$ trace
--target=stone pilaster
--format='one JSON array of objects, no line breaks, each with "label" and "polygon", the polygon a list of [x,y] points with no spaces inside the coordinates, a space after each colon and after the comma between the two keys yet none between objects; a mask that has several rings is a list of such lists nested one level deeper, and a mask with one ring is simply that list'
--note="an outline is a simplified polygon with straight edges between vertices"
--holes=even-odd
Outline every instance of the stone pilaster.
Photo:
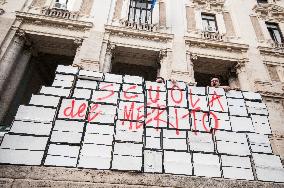
[{"label": "stone pilaster", "polygon": [[114,54],[113,55],[114,51],[114,50],[116,46],[117,45],[110,43],[108,43],[107,46],[105,57],[105,59],[103,67],[103,71],[104,73],[112,71],[111,70],[111,64],[112,58]]},{"label": "stone pilaster", "polygon": [[251,90],[250,83],[248,77],[248,75],[246,71],[245,62],[238,62],[238,63],[235,67],[240,87],[241,90],[247,90],[247,91]]},{"label": "stone pilaster", "polygon": [[116,0],[115,8],[114,13],[113,20],[119,20],[121,16],[121,12],[123,4],[123,0]]},{"label": "stone pilaster", "polygon": [[20,56],[17,60],[17,62],[13,69],[12,73],[9,77],[7,85],[5,86],[5,90],[2,92],[1,97],[0,104],[1,108],[0,113],[0,121],[6,124],[12,121],[13,119],[19,103],[21,102],[21,98],[22,98],[24,84],[23,83],[22,84],[25,72],[26,71],[32,55],[31,50],[28,46],[26,49],[22,51]]},{"label": "stone pilaster", "polygon": [[255,35],[256,33],[257,38],[259,41],[263,41],[264,39],[264,35],[262,31],[262,28],[261,27],[258,19],[257,16],[250,16],[251,21],[254,29],[255,31]]},{"label": "stone pilaster", "polygon": [[189,80],[187,80],[191,83],[195,83],[194,72],[193,65],[193,61],[197,59],[197,56],[193,56],[193,55],[187,52],[187,58],[186,56],[187,60],[187,70],[189,78]]},{"label": "stone pilaster", "polygon": [[94,0],[82,0],[82,3],[80,9],[80,14],[85,15],[90,15],[91,11],[93,6]]},{"label": "stone pilaster", "polygon": [[159,68],[157,76],[160,77],[165,78],[163,79],[167,79],[167,72],[168,68],[167,57],[168,55],[167,50],[160,50],[159,58],[160,62],[160,68]]},{"label": "stone pilaster", "polygon": [[74,40],[74,45],[76,49],[76,52],[72,66],[73,64],[73,66],[77,66],[81,67],[81,62],[80,53],[83,40],[84,39],[78,38]]},{"label": "stone pilaster", "polygon": [[195,13],[194,7],[187,6],[186,9],[186,13],[187,27],[187,31],[191,31],[196,29],[196,26]]},{"label": "stone pilaster", "polygon": [[164,1],[160,1],[159,4],[159,26],[163,28],[167,27],[166,26],[166,5]]},{"label": "stone pilaster", "polygon": [[224,21],[226,29],[226,35],[229,36],[235,36],[235,31],[231,16],[229,12],[223,12]]},{"label": "stone pilaster", "polygon": [[[25,42],[25,32],[22,30],[18,30],[15,35],[14,39],[9,47],[0,64],[0,94],[2,93],[5,88],[6,82],[14,67],[16,63],[16,61],[19,56],[19,55],[23,49]],[[1,94],[0,96],[1,98]]]},{"label": "stone pilaster", "polygon": [[33,0],[31,4],[32,6],[37,7],[43,7],[45,5],[46,1],[47,0]]}]

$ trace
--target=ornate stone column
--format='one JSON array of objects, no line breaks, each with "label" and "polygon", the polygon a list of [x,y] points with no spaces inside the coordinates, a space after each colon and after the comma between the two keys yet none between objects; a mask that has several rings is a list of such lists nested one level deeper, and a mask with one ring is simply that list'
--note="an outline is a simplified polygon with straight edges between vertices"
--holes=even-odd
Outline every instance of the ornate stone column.
[{"label": "ornate stone column", "polygon": [[160,77],[165,78],[163,79],[167,79],[167,72],[168,68],[167,57],[168,56],[167,51],[166,49],[162,49],[164,50],[160,50],[159,56],[160,64],[160,68],[159,68],[157,76]]},{"label": "ornate stone column", "polygon": [[245,61],[240,61],[240,63],[239,61],[235,67],[237,73],[237,77],[239,81],[240,88],[241,90],[245,90],[249,91],[251,89],[250,85],[250,81],[249,81],[245,66]]},{"label": "ornate stone column", "polygon": [[74,40],[74,45],[76,49],[76,52],[73,63],[73,64],[71,65],[80,67],[82,66],[81,63],[80,52],[83,40],[84,39],[78,38]]},{"label": "ornate stone column", "polygon": [[13,41],[12,43],[7,50],[7,51],[2,60],[0,63],[0,99],[2,94],[4,89],[5,89],[5,85],[8,78],[13,70],[14,67],[17,61],[16,61],[19,56],[19,55],[23,49],[25,42],[26,37],[25,36],[25,32],[22,30],[17,30]]},{"label": "ornate stone column", "polygon": [[105,57],[103,68],[103,71],[104,73],[112,71],[111,70],[111,64],[112,58],[114,54],[114,50],[116,46],[116,45],[112,43],[108,43],[107,46]]},{"label": "ornate stone column", "polygon": [[189,74],[189,82],[191,83],[195,83],[194,72],[193,65],[193,61],[197,60],[198,56],[197,58],[197,55],[192,54],[188,52],[187,53],[187,70]]},{"label": "ornate stone column", "polygon": [[23,79],[32,55],[31,48],[30,46],[25,46],[25,48],[21,53],[20,57],[17,60],[17,62],[13,69],[13,73],[12,73],[7,82],[9,83],[5,86],[5,90],[2,92],[1,97],[0,104],[1,108],[0,113],[0,121],[6,124],[12,121],[19,104],[20,104],[22,95],[24,91],[25,88],[24,79]]}]

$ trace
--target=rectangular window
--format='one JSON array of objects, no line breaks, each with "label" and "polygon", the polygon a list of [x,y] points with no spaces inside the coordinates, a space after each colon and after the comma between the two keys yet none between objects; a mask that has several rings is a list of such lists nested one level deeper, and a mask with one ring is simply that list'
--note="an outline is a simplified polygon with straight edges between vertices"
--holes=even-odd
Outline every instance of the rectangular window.
[{"label": "rectangular window", "polygon": [[217,25],[216,19],[215,15],[210,14],[206,14],[202,13],[201,15],[202,19],[203,29],[205,31],[212,32],[216,32],[218,30]]},{"label": "rectangular window", "polygon": [[152,0],[130,0],[129,10],[128,17],[128,21],[134,22],[137,23],[147,23],[152,24],[152,11],[153,9],[152,4]]},{"label": "rectangular window", "polygon": [[278,24],[274,23],[272,23],[266,22],[266,25],[270,35],[273,41],[277,43],[282,43],[284,42],[283,37]]}]

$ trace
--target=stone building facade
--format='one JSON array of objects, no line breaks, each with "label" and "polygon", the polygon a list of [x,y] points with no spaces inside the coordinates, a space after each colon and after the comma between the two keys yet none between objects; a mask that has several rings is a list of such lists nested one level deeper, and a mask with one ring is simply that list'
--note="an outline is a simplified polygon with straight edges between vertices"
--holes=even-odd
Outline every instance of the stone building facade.
[{"label": "stone building facade", "polygon": [[75,65],[87,70],[144,76],[145,80],[154,80],[158,76],[194,83],[201,86],[206,86],[211,76],[216,75],[221,76],[223,84],[227,84],[234,88],[261,93],[269,110],[270,120],[272,131],[271,141],[274,152],[284,158],[284,44],[284,0],[254,0],[246,1],[224,0],[159,0],[153,5],[153,1],[115,0],[0,0],[0,109],[0,115],[1,125],[6,126],[10,124],[20,104],[27,104],[32,94],[37,92],[42,85],[51,85],[57,65]]}]

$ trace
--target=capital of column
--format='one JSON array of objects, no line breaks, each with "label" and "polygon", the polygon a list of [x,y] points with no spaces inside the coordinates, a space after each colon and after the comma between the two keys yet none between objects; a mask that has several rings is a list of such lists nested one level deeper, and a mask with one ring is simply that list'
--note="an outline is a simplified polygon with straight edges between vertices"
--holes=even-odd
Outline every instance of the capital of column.
[{"label": "capital of column", "polygon": [[26,32],[22,29],[17,29],[15,35],[21,39],[27,40],[26,39]]},{"label": "capital of column", "polygon": [[107,45],[106,54],[109,55],[113,54],[113,52],[116,47],[117,46],[113,43],[108,43]]},{"label": "capital of column", "polygon": [[190,55],[190,60],[193,61],[197,60],[198,59],[198,55],[193,53],[188,53],[189,57]]},{"label": "capital of column", "polygon": [[159,53],[159,58],[160,62],[165,58],[167,57],[168,53],[167,49],[161,49]]},{"label": "capital of column", "polygon": [[232,68],[232,72],[237,72],[235,73],[239,74],[245,71],[245,61],[238,61],[236,65]]},{"label": "capital of column", "polygon": [[74,44],[77,48],[81,46],[83,42],[83,39],[81,38],[77,38],[74,40]]}]

